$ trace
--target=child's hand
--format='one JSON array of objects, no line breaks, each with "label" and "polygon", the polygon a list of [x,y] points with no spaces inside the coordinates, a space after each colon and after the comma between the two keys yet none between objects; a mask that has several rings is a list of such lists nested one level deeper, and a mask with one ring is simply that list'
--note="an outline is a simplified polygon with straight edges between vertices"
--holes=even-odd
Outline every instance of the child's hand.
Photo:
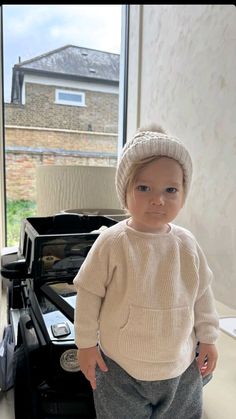
[{"label": "child's hand", "polygon": [[218,355],[216,347],[214,344],[210,344],[200,343],[198,348],[199,354],[197,360],[198,366],[201,373],[203,377],[213,372],[216,366]]},{"label": "child's hand", "polygon": [[97,346],[89,348],[85,348],[78,350],[78,361],[82,372],[85,376],[90,382],[92,389],[95,390],[96,388],[96,378],[95,371],[96,365],[97,363],[102,372],[106,372],[109,371],[103,359]]}]

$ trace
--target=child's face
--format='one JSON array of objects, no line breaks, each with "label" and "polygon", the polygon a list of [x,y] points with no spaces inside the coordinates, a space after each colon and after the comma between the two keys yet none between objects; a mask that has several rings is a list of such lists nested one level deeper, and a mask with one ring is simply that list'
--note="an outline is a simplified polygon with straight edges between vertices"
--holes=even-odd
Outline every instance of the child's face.
[{"label": "child's face", "polygon": [[131,216],[131,220],[130,225],[137,230],[144,232],[148,232],[153,233],[165,230],[167,223],[171,222],[176,217],[183,205],[184,201],[183,174],[182,168],[177,161],[166,157],[162,157],[153,161],[140,170],[136,176],[133,184],[127,192],[127,208]]}]

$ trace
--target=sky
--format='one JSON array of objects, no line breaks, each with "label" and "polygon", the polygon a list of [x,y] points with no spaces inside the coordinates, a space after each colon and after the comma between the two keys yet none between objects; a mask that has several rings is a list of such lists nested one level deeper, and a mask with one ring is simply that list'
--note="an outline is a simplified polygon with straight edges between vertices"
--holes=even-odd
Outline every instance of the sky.
[{"label": "sky", "polygon": [[4,101],[9,103],[11,92],[12,67],[19,62],[20,56],[21,62],[69,44],[98,50],[120,54],[121,30],[121,5],[3,5],[3,55],[4,97]]}]

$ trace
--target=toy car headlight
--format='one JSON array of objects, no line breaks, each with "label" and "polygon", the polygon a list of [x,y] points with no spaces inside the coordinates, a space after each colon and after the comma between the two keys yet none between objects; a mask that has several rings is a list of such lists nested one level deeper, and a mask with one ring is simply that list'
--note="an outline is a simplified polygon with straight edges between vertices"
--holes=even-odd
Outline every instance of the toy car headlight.
[{"label": "toy car headlight", "polygon": [[69,335],[71,333],[69,325],[68,326],[67,322],[63,322],[61,323],[57,323],[51,326],[52,332],[55,338],[56,337],[58,338]]},{"label": "toy car headlight", "polygon": [[76,372],[80,370],[80,368],[77,357],[77,349],[69,349],[62,353],[61,357],[60,358],[60,364],[62,368],[66,371],[71,372]]}]

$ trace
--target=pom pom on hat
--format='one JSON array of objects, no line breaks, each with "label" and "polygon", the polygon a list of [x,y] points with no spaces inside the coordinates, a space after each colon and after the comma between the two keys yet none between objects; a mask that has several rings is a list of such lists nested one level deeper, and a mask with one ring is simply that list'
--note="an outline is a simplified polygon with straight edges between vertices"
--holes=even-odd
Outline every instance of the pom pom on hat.
[{"label": "pom pom on hat", "polygon": [[116,188],[119,200],[124,209],[126,206],[126,190],[131,167],[133,163],[137,162],[149,157],[158,157],[160,156],[172,158],[179,162],[183,170],[185,199],[189,191],[192,177],[192,161],[189,152],[181,142],[176,138],[160,132],[148,131],[140,131],[129,141],[125,144],[118,162],[115,181],[116,185]]}]

